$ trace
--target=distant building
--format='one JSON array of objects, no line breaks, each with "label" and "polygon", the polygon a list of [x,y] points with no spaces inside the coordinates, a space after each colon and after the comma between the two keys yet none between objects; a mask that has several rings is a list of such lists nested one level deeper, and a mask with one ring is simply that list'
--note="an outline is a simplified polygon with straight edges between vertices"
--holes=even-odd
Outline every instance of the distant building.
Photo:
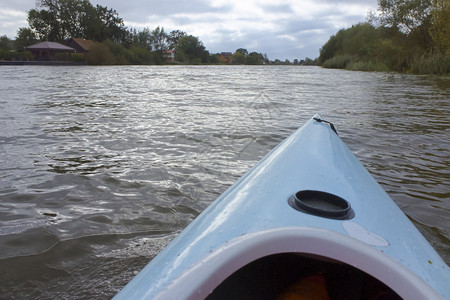
[{"label": "distant building", "polygon": [[166,61],[167,62],[174,62],[175,60],[175,52],[172,50],[166,50],[164,51],[163,52],[163,57]]},{"label": "distant building", "polygon": [[221,54],[219,56],[219,60],[224,63],[227,64],[231,64],[232,62],[232,53],[230,52],[221,52]]},{"label": "distant building", "polygon": [[70,55],[75,52],[75,49],[59,43],[55,42],[46,41],[44,42],[40,42],[30,46],[24,48],[31,52],[35,60],[42,61],[65,61],[70,59]]},{"label": "distant building", "polygon": [[66,43],[66,45],[74,49],[78,53],[86,53],[97,43],[92,40],[86,40],[78,38],[70,38]]}]

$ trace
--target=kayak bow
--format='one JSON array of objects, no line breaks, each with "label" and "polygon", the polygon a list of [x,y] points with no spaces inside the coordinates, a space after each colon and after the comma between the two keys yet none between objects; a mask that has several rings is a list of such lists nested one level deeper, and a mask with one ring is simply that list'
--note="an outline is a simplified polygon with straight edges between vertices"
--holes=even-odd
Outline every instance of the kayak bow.
[{"label": "kayak bow", "polygon": [[207,208],[133,279],[116,295],[115,299],[218,299],[226,296],[236,298],[272,299],[294,274],[304,274],[311,265],[323,267],[335,278],[332,273],[363,274],[368,278],[374,278],[405,299],[450,299],[450,273],[447,265],[341,140],[333,126],[316,115],[274,149]]}]

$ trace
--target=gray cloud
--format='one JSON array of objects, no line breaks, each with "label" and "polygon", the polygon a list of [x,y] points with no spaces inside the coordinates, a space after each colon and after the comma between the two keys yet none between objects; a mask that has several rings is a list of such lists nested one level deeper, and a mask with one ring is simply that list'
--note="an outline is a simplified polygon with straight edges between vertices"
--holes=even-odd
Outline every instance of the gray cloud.
[{"label": "gray cloud", "polygon": [[261,6],[264,10],[265,11],[280,13],[293,13],[292,8],[290,5],[286,4],[261,4]]},{"label": "gray cloud", "polygon": [[133,0],[127,1],[119,0],[91,0],[92,5],[93,3],[115,9],[124,20],[135,22],[145,22],[148,20],[148,16],[156,15],[162,18],[171,18],[175,15],[180,14],[198,14],[214,12],[220,12],[220,8],[215,8],[210,6],[207,1],[201,0],[179,1],[181,0],[149,0],[151,1],[143,0]]}]

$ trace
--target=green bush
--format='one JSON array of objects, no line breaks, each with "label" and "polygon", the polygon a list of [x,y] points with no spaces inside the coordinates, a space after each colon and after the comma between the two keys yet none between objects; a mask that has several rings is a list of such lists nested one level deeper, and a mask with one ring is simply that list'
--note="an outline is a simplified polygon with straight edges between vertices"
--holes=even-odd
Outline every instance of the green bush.
[{"label": "green bush", "polygon": [[126,57],[129,62],[129,63],[134,64],[140,65],[153,64],[154,62],[153,56],[151,52],[148,51],[148,50],[141,47],[133,47],[130,49],[128,49]]},{"label": "green bush", "polygon": [[346,55],[338,55],[328,59],[324,62],[323,62],[322,66],[326,68],[332,68],[345,69],[350,62],[354,59],[352,55],[344,54]]},{"label": "green bush", "polygon": [[10,60],[11,58],[11,53],[10,51],[6,49],[1,49],[0,47],[0,60]]},{"label": "green bush", "polygon": [[29,61],[27,60],[32,60],[33,56],[31,52],[27,50],[23,51],[19,51],[15,52],[14,57],[14,59],[19,60],[24,60]]},{"label": "green bush", "polygon": [[128,50],[122,45],[118,43],[116,43],[108,39],[108,40],[103,41],[102,44],[106,46],[112,54],[114,59],[114,63],[111,64],[120,65],[124,65],[129,64],[128,60],[126,58]]},{"label": "green bush", "polygon": [[85,58],[87,64],[92,65],[112,65],[116,63],[115,57],[114,56],[106,45],[102,43],[97,43],[92,47],[88,53],[86,53]]},{"label": "green bush", "polygon": [[346,69],[356,71],[379,71],[377,72],[384,71],[389,71],[390,69],[384,63],[380,62],[375,62],[370,60],[368,61],[364,61],[361,60],[357,61],[352,61],[347,65]]},{"label": "green bush", "polygon": [[71,61],[76,62],[84,62],[85,60],[85,55],[82,53],[73,53],[71,56]]},{"label": "green bush", "polygon": [[433,51],[430,43],[425,43],[427,35],[422,32],[423,28],[418,29],[417,32],[407,34],[394,27],[380,27],[376,28],[367,23],[363,23],[351,27],[351,28],[339,30],[337,34],[330,37],[328,41],[320,50],[319,62],[323,67],[365,71],[386,71],[409,72],[419,74],[449,74],[450,70],[450,56],[442,51]]},{"label": "green bush", "polygon": [[70,56],[69,55],[71,54],[64,52],[57,52],[55,55],[55,59],[58,61],[66,61],[70,60]]}]

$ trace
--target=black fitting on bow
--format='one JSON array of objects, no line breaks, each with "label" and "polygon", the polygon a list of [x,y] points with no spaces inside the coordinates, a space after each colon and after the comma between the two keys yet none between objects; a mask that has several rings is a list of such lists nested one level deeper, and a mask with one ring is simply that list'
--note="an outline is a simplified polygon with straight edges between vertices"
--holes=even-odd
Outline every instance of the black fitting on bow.
[{"label": "black fitting on bow", "polygon": [[334,124],[330,122],[320,118],[313,118],[314,120],[318,122],[322,122],[327,123],[334,132],[338,135],[337,130],[336,130],[334,125],[332,125]]}]

